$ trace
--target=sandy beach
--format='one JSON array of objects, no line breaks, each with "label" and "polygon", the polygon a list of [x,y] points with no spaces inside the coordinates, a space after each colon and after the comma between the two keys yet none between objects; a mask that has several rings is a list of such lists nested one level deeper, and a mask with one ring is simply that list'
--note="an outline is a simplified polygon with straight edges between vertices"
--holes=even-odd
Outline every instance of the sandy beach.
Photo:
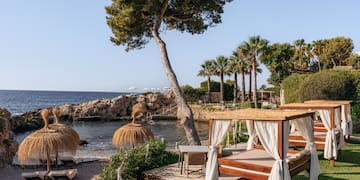
[{"label": "sandy beach", "polygon": [[[106,162],[96,161],[92,161],[94,162],[87,162],[78,164],[67,168],[76,168],[78,171],[77,176],[73,179],[76,180],[89,180],[91,179],[96,175],[100,174]],[[20,167],[16,166],[6,165],[5,166],[4,168],[0,168],[0,180],[22,180],[24,179],[21,175],[22,172],[26,172],[43,171],[46,169],[45,167],[41,168],[28,168],[24,169]],[[65,167],[61,167],[62,169]]]}]

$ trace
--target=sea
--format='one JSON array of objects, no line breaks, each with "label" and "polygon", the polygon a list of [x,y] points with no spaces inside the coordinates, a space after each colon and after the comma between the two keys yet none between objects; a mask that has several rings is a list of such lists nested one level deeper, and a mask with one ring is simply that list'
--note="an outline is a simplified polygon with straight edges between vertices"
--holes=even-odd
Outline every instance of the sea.
[{"label": "sea", "polygon": [[[20,114],[38,109],[62,105],[65,104],[76,104],[86,102],[97,99],[106,98],[113,98],[119,96],[129,95],[131,93],[121,92],[81,92],[59,91],[33,91],[11,90],[0,90],[0,107],[5,108],[14,115]],[[108,122],[98,121],[76,122],[68,121],[62,122],[73,127],[79,134],[81,139],[87,141],[88,145],[79,146],[76,157],[82,157],[108,158],[116,153],[116,149],[112,144],[112,136],[115,131],[122,126],[128,123],[127,121],[110,121]],[[185,133],[183,127],[175,120],[159,120],[153,125],[147,125],[152,131],[154,133],[155,139],[162,139],[166,141],[168,148],[173,149],[176,144],[186,144],[187,142]],[[199,135],[201,140],[208,140],[208,123],[195,122],[195,126]],[[28,135],[33,131],[23,133],[17,134],[16,133],[15,138],[19,143]]]}]

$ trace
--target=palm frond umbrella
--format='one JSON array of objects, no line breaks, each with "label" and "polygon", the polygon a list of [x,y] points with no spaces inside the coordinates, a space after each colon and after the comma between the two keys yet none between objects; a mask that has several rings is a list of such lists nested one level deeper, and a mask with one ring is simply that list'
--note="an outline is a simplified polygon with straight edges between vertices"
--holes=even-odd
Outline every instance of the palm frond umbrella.
[{"label": "palm frond umbrella", "polygon": [[146,107],[147,106],[142,103],[138,103],[133,106],[132,116],[132,122],[125,125],[121,127],[114,133],[113,138],[112,140],[114,145],[119,148],[122,147],[132,147],[145,143],[145,141],[155,138],[152,132],[148,127],[144,126],[140,123],[136,123],[136,116],[145,112],[146,112]]},{"label": "palm frond umbrella", "polygon": [[60,115],[59,117],[60,112],[59,108],[54,108],[53,107],[52,112],[55,118],[55,123],[53,124],[49,124],[49,129],[57,130],[59,132],[65,135],[67,135],[71,137],[78,145],[80,141],[80,137],[78,133],[72,128],[71,127],[64,124],[60,123]]},{"label": "palm frond umbrella", "polygon": [[56,130],[50,129],[48,127],[49,110],[45,109],[41,111],[41,115],[44,121],[44,126],[43,128],[32,133],[23,140],[19,146],[18,154],[18,158],[20,162],[20,164],[24,164],[27,160],[32,160],[47,159],[47,170],[48,174],[51,171],[50,162],[51,161],[50,156],[56,154],[60,151],[61,152],[68,152],[75,155],[77,147],[77,143],[76,143],[68,136],[63,134]]}]

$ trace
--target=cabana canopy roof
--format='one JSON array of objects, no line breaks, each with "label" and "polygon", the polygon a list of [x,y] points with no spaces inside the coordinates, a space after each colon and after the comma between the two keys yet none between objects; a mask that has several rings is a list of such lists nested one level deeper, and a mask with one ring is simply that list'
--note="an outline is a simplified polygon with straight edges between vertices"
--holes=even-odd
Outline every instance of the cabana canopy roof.
[{"label": "cabana canopy roof", "polygon": [[208,119],[229,119],[248,120],[252,120],[271,121],[285,121],[295,119],[302,117],[305,117],[313,114],[315,112],[304,110],[280,110],[258,109],[239,109],[241,110],[228,111],[212,112],[207,114],[206,117]]},{"label": "cabana canopy roof", "polygon": [[307,104],[308,103],[312,104],[319,103],[323,103],[334,104],[347,105],[353,102],[350,100],[308,100],[310,101],[305,101],[303,102]]},{"label": "cabana canopy roof", "polygon": [[283,109],[325,109],[340,108],[341,105],[340,104],[324,103],[295,103],[291,103],[289,104],[281,105],[280,108]]}]

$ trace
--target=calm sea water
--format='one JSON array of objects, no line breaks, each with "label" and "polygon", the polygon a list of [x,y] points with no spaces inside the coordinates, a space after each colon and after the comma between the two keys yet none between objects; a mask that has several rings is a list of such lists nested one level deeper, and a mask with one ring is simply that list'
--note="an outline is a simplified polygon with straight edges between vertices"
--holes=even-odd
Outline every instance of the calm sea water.
[{"label": "calm sea water", "polygon": [[8,90],[0,90],[0,107],[6,108],[13,114],[18,114],[38,109],[43,108],[61,105],[68,103],[71,104],[75,104],[89,101],[102,98],[113,98],[121,95],[125,95],[130,93],[100,92],[84,92],[50,91],[30,91]]},{"label": "calm sea water", "polygon": [[[112,98],[129,93],[90,92],[71,92],[49,91],[16,91],[0,90],[0,107],[5,107],[13,114],[18,114],[34,110],[40,108],[62,105],[68,103],[72,104],[85,102],[101,98]],[[77,156],[85,157],[87,156],[104,157],[108,157],[115,154],[116,150],[112,143],[112,137],[114,132],[120,127],[127,123],[126,121],[119,121],[107,122],[95,121],[93,122],[64,122],[66,123],[74,128],[80,135],[81,139],[86,140],[89,144],[79,147],[77,152]],[[154,134],[156,139],[164,138],[167,142],[168,148],[174,148],[176,141],[180,144],[186,144],[186,136],[183,127],[178,125],[176,120],[170,120],[155,121],[155,125],[149,126]],[[195,126],[202,141],[208,139],[208,123],[196,123]],[[26,133],[17,134],[15,138],[20,143],[30,132],[24,132]]]}]

